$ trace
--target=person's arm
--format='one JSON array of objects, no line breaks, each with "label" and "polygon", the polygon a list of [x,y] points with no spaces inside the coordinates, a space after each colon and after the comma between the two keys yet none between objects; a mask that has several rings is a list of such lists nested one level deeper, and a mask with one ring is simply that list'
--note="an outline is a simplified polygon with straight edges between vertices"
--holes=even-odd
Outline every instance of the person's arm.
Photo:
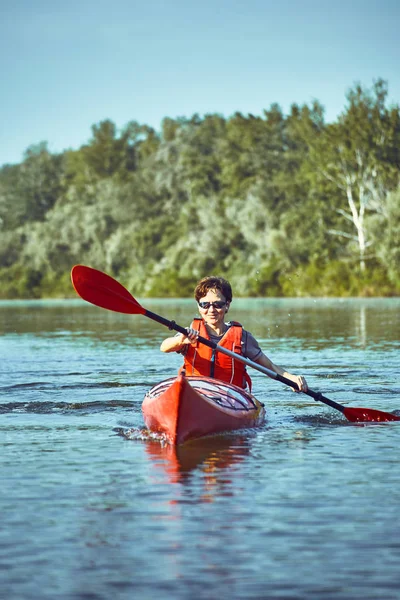
[{"label": "person's arm", "polygon": [[197,340],[199,333],[197,330],[190,328],[187,329],[188,334],[186,337],[184,334],[178,333],[177,335],[167,338],[161,343],[160,350],[167,353],[170,352],[180,352],[186,346],[190,344],[195,344]]},{"label": "person's arm", "polygon": [[299,389],[291,388],[295,391],[307,391],[308,387],[307,383],[304,377],[291,374],[283,368],[274,364],[262,351],[255,360],[257,363],[292,381],[298,385]]}]

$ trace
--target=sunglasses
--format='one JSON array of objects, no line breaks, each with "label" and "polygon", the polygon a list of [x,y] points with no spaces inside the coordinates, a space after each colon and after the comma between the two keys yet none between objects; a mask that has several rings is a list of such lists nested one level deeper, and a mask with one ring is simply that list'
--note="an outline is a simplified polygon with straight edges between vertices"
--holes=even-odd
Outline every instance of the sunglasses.
[{"label": "sunglasses", "polygon": [[207,310],[212,306],[216,308],[216,309],[220,309],[224,307],[226,305],[226,301],[220,301],[210,302],[204,301],[206,302],[199,301],[198,303],[199,307],[205,310]]}]

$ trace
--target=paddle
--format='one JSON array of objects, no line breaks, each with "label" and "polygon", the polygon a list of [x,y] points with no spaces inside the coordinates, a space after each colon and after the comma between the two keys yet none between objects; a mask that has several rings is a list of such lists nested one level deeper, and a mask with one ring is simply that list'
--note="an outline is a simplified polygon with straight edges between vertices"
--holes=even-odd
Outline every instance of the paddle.
[{"label": "paddle", "polygon": [[[99,307],[117,312],[129,314],[141,314],[169,328],[186,335],[188,331],[175,323],[175,321],[164,318],[146,309],[131,295],[129,291],[113,278],[106,274],[93,268],[82,265],[77,265],[72,268],[71,277],[73,285],[77,293],[85,300]],[[354,422],[366,422],[399,421],[400,417],[378,410],[363,408],[356,408],[346,407],[325,397],[320,393],[309,389],[304,393],[316,400],[323,403],[343,413],[348,420]],[[199,336],[198,341],[243,363],[290,387],[298,387],[294,382],[278,374],[273,371],[227,349],[206,338]]]}]

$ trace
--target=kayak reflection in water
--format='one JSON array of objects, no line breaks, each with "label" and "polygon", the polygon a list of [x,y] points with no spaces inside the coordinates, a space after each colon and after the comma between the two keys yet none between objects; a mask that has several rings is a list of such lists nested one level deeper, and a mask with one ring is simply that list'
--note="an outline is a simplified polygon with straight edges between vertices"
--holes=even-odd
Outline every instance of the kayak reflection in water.
[{"label": "kayak reflection in water", "polygon": [[291,374],[283,368],[274,364],[262,351],[257,341],[250,332],[243,329],[240,323],[233,321],[225,322],[225,316],[228,312],[232,301],[232,289],[230,283],[222,277],[209,276],[200,280],[196,286],[194,294],[199,309],[200,317],[195,318],[188,329],[187,337],[180,333],[166,339],[162,343],[160,349],[164,352],[180,352],[184,358],[183,368],[188,376],[205,376],[214,378],[237,385],[238,387],[251,389],[251,381],[244,364],[216,350],[198,342],[199,335],[251,360],[294,382],[300,389],[292,388],[296,391],[307,391],[308,387],[304,377]]}]

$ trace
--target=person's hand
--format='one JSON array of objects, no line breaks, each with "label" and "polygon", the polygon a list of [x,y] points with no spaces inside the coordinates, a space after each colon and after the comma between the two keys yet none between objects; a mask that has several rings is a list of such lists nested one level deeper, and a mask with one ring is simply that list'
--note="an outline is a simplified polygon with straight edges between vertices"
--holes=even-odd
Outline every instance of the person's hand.
[{"label": "person's hand", "polygon": [[297,384],[298,385],[298,389],[294,388],[292,388],[294,391],[299,392],[307,392],[308,388],[307,382],[303,376],[294,376],[294,380]]},{"label": "person's hand", "polygon": [[188,329],[187,327],[187,334],[186,338],[183,334],[182,344],[189,344],[196,345],[199,334],[198,330],[189,327]]}]

